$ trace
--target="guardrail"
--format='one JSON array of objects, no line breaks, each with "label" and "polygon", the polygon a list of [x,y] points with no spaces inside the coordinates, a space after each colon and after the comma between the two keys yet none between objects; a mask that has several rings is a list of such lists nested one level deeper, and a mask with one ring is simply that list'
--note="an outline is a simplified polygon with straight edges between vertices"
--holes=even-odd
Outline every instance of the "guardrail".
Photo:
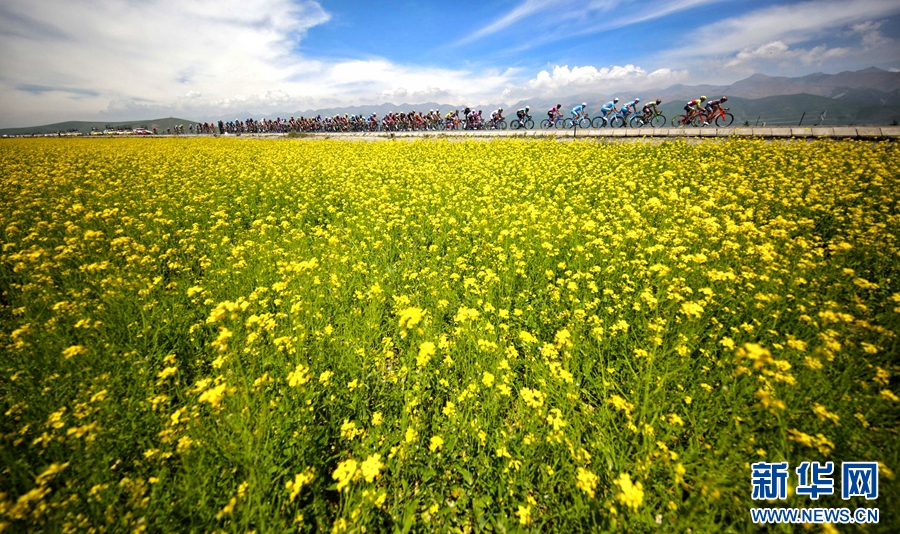
[{"label": "guardrail", "polygon": [[[758,137],[765,138],[828,138],[851,139],[894,139],[900,137],[900,126],[815,127],[735,127],[721,128],[708,127],[658,128],[606,128],[535,130],[451,130],[383,132],[304,132],[296,134],[298,138],[354,138],[387,139],[451,137],[490,138],[519,137],[534,138],[696,138]],[[81,139],[137,138],[151,138],[155,137],[178,138],[213,137],[207,134],[161,134],[155,135],[105,136],[82,136]],[[244,138],[282,138],[291,135],[283,133],[245,133],[219,135],[215,137]]]},{"label": "guardrail", "polygon": [[726,128],[708,127],[696,128],[692,127],[676,128],[601,128],[554,130],[497,130],[410,132],[393,132],[310,134],[306,135],[339,137],[344,135],[360,137],[385,137],[400,138],[453,136],[488,137],[505,137],[610,138],[672,137],[676,138],[739,137],[789,138],[829,138],[880,139],[900,137],[900,126],[879,127],[875,126],[861,127],[732,127]]}]

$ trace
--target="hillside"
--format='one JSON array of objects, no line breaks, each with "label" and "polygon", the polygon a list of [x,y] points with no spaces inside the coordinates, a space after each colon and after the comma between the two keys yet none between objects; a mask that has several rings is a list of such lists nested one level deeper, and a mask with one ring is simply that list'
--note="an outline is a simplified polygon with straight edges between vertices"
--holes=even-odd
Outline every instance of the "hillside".
[{"label": "hillside", "polygon": [[[819,124],[831,126],[848,125],[885,125],[900,120],[900,106],[890,106],[850,104],[830,98],[807,94],[792,94],[753,99],[737,97],[730,97],[726,106],[735,117],[735,125],[741,125],[746,121],[753,125],[799,125],[802,116],[804,126]],[[680,101],[665,103],[660,107],[666,116],[670,118],[683,113],[684,102]],[[822,121],[823,111],[826,115]]]},{"label": "hillside", "polygon": [[19,135],[53,133],[77,130],[85,134],[89,134],[93,128],[103,130],[109,127],[115,128],[119,127],[128,128],[144,127],[148,129],[156,128],[160,132],[164,132],[168,129],[183,124],[187,128],[189,124],[196,122],[180,118],[169,117],[159,119],[113,122],[68,121],[40,126],[15,128],[0,129],[0,135]]}]

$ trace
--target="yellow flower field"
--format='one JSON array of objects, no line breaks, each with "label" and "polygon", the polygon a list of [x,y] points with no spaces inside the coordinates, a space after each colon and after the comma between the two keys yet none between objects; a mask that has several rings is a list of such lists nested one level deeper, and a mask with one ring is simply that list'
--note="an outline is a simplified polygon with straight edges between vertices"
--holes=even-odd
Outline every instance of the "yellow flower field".
[{"label": "yellow flower field", "polygon": [[107,532],[463,531],[751,532],[751,462],[880,461],[880,496],[875,502],[829,495],[815,502],[794,493],[774,506],[879,507],[882,521],[866,532],[897,531],[900,503],[894,473],[900,460],[900,341],[900,147],[891,143],[738,140],[660,144],[533,141],[402,142],[272,141],[210,139],[4,140],[0,148],[0,531]]}]

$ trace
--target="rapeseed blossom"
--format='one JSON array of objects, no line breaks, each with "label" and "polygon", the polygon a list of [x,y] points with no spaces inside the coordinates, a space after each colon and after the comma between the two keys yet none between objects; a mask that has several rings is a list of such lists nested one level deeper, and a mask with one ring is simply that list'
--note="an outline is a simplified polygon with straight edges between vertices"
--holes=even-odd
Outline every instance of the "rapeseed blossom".
[{"label": "rapeseed blossom", "polygon": [[356,461],[351,458],[339,463],[338,466],[333,473],[333,479],[337,481],[337,490],[339,491],[345,488],[349,485],[356,473],[358,464]]},{"label": "rapeseed blossom", "polygon": [[274,531],[324,529],[377,531],[388,524],[435,532],[477,530],[479,517],[503,518],[506,528],[570,531],[736,530],[751,503],[746,465],[755,461],[833,456],[847,450],[876,461],[887,499],[898,450],[895,347],[900,287],[891,267],[900,253],[900,229],[890,208],[900,203],[897,143],[726,139],[687,143],[430,140],[358,144],[334,141],[250,141],[242,139],[6,139],[0,145],[0,343],[8,475],[0,478],[0,530],[135,531],[171,524],[172,510],[192,509],[197,530],[227,530],[254,523]]},{"label": "rapeseed blossom", "polygon": [[380,472],[384,467],[384,465],[381,461],[381,454],[375,453],[362,462],[359,467],[362,476],[366,482],[373,482],[376,476],[378,476]]},{"label": "rapeseed blossom", "polygon": [[595,496],[595,490],[599,481],[599,477],[590,471],[580,467],[577,470],[577,481],[576,483],[577,487],[586,493],[592,498]]},{"label": "rapeseed blossom", "polygon": [[643,486],[641,482],[633,483],[628,473],[621,473],[615,483],[619,486],[619,492],[616,498],[623,504],[636,512],[638,507],[643,503],[644,495]]},{"label": "rapeseed blossom", "polygon": [[537,390],[526,388],[522,388],[519,393],[523,401],[529,406],[536,409],[541,407],[544,402],[545,395]]},{"label": "rapeseed blossom", "polygon": [[309,484],[314,478],[314,469],[310,467],[300,473],[296,474],[293,480],[289,481],[285,484],[285,488],[290,491],[289,498],[291,502],[293,502],[303,487]]}]

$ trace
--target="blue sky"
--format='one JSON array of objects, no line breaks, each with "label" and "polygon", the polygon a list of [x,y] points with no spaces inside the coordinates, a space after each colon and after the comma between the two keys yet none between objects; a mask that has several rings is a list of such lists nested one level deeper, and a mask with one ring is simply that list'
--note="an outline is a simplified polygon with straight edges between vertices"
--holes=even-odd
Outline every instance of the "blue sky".
[{"label": "blue sky", "polygon": [[513,103],[523,99],[627,91],[642,91],[676,84],[729,83],[756,73],[796,76],[819,71],[833,73],[870,67],[900,69],[900,0],[741,1],[721,0],[522,0],[435,2],[396,1],[226,0],[3,0],[0,13],[0,128],[69,120],[126,120],[174,115],[198,120],[250,112],[256,116],[354,104],[437,102],[459,104]]}]

